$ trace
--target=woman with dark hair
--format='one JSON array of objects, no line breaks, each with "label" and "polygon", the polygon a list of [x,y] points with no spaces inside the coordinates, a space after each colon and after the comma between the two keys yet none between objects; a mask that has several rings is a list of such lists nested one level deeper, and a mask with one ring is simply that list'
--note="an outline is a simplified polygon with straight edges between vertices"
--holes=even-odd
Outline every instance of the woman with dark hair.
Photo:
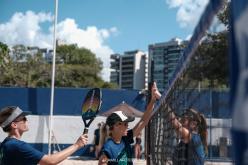
[{"label": "woman with dark hair", "polygon": [[175,150],[177,154],[174,153],[173,164],[184,165],[182,164],[193,165],[202,165],[204,164],[204,160],[206,156],[208,151],[207,148],[207,124],[204,115],[191,108],[186,110],[186,111],[182,116],[181,120],[179,121],[176,117],[174,113],[172,112],[170,116],[170,119],[174,128],[180,139],[180,141],[178,145]]}]

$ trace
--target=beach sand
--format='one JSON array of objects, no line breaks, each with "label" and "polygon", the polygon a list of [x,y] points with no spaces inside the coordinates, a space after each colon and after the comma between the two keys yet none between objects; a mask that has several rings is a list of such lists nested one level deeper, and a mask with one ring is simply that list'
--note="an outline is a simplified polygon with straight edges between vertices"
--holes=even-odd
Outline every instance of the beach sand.
[{"label": "beach sand", "polygon": [[[66,160],[62,162],[58,165],[98,165],[98,161],[96,160]],[[133,160],[134,165],[146,165],[146,160]]]},{"label": "beach sand", "polygon": [[[98,161],[96,160],[66,160],[61,163],[58,165],[98,165]],[[232,165],[235,163],[231,162],[217,162],[207,161],[203,164],[208,165]],[[142,159],[143,160],[135,160],[134,158],[133,163],[135,165],[146,165],[146,160]]]}]

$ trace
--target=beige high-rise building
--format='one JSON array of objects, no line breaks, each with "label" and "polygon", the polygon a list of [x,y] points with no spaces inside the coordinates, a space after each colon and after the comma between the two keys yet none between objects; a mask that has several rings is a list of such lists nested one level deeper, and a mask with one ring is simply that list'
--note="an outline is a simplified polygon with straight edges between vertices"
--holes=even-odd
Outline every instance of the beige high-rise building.
[{"label": "beige high-rise building", "polygon": [[133,51],[125,51],[123,55],[117,54],[112,54],[111,57],[112,61],[111,62],[111,69],[112,69],[110,78],[110,82],[115,83],[120,87],[118,88],[127,89],[135,89],[139,90],[143,89],[147,89],[148,79],[148,59],[147,55],[143,52],[139,50],[135,50]]}]

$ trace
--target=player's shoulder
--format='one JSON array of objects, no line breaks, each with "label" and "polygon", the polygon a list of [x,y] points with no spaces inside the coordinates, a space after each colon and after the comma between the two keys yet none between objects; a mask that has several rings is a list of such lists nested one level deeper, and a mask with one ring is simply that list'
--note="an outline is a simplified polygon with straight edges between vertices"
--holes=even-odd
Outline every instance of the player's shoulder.
[{"label": "player's shoulder", "polygon": [[7,140],[6,138],[2,144],[3,146],[11,150],[22,149],[24,145],[25,147],[26,143],[26,142],[13,138],[8,138]]},{"label": "player's shoulder", "polygon": [[3,144],[8,145],[13,145],[25,143],[25,142],[22,141],[14,138],[9,138],[9,137],[5,139],[3,143]]},{"label": "player's shoulder", "polygon": [[125,143],[122,139],[120,143],[115,143],[113,139],[112,138],[108,138],[106,142],[105,142],[103,146],[103,150],[110,151],[112,151],[118,148],[120,148],[120,146],[125,146]]},{"label": "player's shoulder", "polygon": [[111,147],[114,143],[113,139],[112,138],[108,138],[104,144],[105,149],[106,148]]}]

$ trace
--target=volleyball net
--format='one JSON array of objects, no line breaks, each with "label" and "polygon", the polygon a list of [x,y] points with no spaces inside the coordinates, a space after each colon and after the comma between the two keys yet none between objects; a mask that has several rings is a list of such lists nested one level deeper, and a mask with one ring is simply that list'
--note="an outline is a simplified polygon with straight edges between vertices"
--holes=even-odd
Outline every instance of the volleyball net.
[{"label": "volleyball net", "polygon": [[[222,66],[221,61],[218,65],[218,58],[212,60],[211,56],[207,56],[206,54],[211,54],[218,53],[217,44],[214,42],[221,42],[223,36],[226,36],[225,31],[217,36],[221,38],[216,39],[217,35],[211,33],[211,36],[207,36],[207,31],[210,27],[213,20],[216,15],[223,7],[224,1],[220,0],[211,0],[207,5],[197,25],[189,42],[185,44],[185,48],[180,58],[179,58],[177,66],[174,73],[170,79],[168,86],[163,93],[161,98],[153,111],[154,115],[149,125],[149,132],[147,136],[147,147],[149,155],[148,156],[148,163],[157,165],[172,164],[172,160],[176,160],[178,162],[186,160],[187,156],[183,154],[184,153],[176,150],[184,150],[185,148],[176,147],[180,140],[180,135],[177,135],[172,125],[172,122],[169,117],[171,112],[175,113],[179,117],[187,108],[193,108],[204,114],[210,126],[214,123],[221,123],[221,121],[209,119],[213,117],[213,105],[214,102],[212,97],[217,96],[218,92],[213,92],[213,88],[221,86],[220,84],[225,84],[223,80],[218,79],[218,72],[228,67],[226,66]],[[224,143],[220,141],[221,135],[216,139],[210,134],[208,137],[208,142],[210,145],[209,156],[213,156],[213,148],[210,147],[215,143]],[[221,52],[225,54],[227,58],[228,54],[228,50]],[[223,47],[227,46],[227,43],[223,43],[218,46],[222,45]],[[223,106],[229,106],[226,102]],[[225,148],[222,152],[228,152]],[[230,126],[228,121],[225,125]],[[210,53],[208,51],[216,51]],[[222,60],[228,60],[226,59],[221,59]]]}]

